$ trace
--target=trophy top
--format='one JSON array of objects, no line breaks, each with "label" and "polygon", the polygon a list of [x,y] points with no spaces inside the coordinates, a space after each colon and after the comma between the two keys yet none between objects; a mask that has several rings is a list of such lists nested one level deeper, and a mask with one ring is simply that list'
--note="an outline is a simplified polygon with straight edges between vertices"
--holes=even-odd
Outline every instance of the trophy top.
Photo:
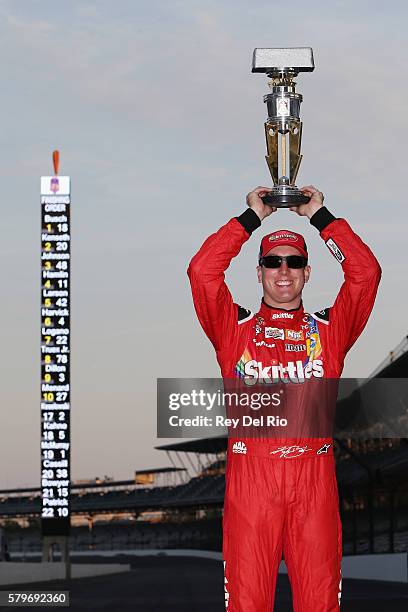
[{"label": "trophy top", "polygon": [[301,72],[310,72],[314,70],[314,61],[312,48],[308,47],[298,47],[294,48],[256,48],[253,53],[252,73],[264,73],[271,75],[284,72],[294,74]]}]

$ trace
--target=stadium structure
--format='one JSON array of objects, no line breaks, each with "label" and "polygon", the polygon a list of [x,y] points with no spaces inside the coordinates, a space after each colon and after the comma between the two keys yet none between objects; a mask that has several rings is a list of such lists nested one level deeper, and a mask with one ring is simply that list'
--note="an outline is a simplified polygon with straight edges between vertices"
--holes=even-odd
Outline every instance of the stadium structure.
[{"label": "stadium structure", "polygon": [[[171,466],[160,469],[146,469],[135,472],[133,480],[116,481],[106,478],[73,483],[71,497],[72,521],[70,551],[126,551],[146,549],[196,549],[220,551],[222,544],[222,514],[225,484],[225,473],[227,437],[218,437],[195,440],[188,440],[155,447],[167,456]],[[345,555],[403,552],[408,551],[408,438],[377,437],[364,440],[335,439],[336,465],[343,530],[343,551]],[[21,488],[0,490],[0,525],[7,544],[7,558],[22,558],[41,553],[40,511],[41,507],[41,488]],[[373,373],[368,382],[377,378],[405,378],[408,371],[408,336]],[[353,393],[344,401],[354,411],[360,409]]]}]

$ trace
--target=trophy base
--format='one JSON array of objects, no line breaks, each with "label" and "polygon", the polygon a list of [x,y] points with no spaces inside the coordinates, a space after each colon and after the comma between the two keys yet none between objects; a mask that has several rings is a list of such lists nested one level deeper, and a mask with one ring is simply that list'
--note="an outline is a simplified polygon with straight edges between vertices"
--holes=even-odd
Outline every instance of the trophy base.
[{"label": "trophy base", "polygon": [[270,192],[261,198],[264,204],[278,208],[286,208],[299,206],[307,203],[310,201],[310,197],[305,195],[296,187],[283,185],[279,185]]}]

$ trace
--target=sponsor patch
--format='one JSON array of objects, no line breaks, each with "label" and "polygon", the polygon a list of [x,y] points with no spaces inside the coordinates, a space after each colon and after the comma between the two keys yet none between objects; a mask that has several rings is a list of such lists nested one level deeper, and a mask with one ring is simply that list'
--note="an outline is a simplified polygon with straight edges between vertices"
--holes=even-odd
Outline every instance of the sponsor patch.
[{"label": "sponsor patch", "polygon": [[292,233],[288,232],[281,232],[273,234],[269,237],[269,241],[271,242],[283,240],[289,240],[294,242],[298,242],[298,237]]},{"label": "sponsor patch", "polygon": [[313,377],[318,378],[324,378],[323,360],[319,359],[311,359],[305,366],[300,359],[296,361],[288,361],[285,365],[274,360],[270,364],[266,365],[262,362],[253,359],[245,363],[244,368],[244,383],[249,386],[260,382],[266,384],[271,384],[279,382],[302,382]]},{"label": "sponsor patch", "polygon": [[265,338],[269,338],[278,339],[284,340],[284,330],[282,329],[277,328],[273,327],[265,327]]},{"label": "sponsor patch", "polygon": [[224,587],[225,605],[225,609],[228,610],[229,600],[229,593],[227,588],[228,582],[226,575],[226,561],[223,561],[224,569]]},{"label": "sponsor patch", "polygon": [[326,241],[326,244],[329,249],[333,254],[337,260],[341,263],[345,260],[345,257],[341,250],[332,238],[331,238]]},{"label": "sponsor patch", "polygon": [[253,338],[253,343],[254,341],[255,346],[259,347],[264,346],[267,348],[275,348],[275,343],[269,343],[262,340],[261,341],[257,341],[256,338]]},{"label": "sponsor patch", "polygon": [[282,312],[280,313],[274,313],[271,318],[274,320],[279,319],[292,319],[294,318],[294,314],[286,312]]},{"label": "sponsor patch", "polygon": [[286,339],[288,340],[299,341],[304,340],[304,336],[303,331],[293,330],[287,329],[286,332]]},{"label": "sponsor patch", "polygon": [[331,445],[329,444],[325,444],[315,453],[318,455],[323,454],[327,454],[329,449]]},{"label": "sponsor patch", "polygon": [[285,344],[285,350],[288,351],[295,352],[299,352],[306,351],[306,345],[304,344]]},{"label": "sponsor patch", "polygon": [[247,452],[247,448],[244,442],[240,441],[238,441],[233,444],[232,451],[233,453],[242,454],[246,454]]}]

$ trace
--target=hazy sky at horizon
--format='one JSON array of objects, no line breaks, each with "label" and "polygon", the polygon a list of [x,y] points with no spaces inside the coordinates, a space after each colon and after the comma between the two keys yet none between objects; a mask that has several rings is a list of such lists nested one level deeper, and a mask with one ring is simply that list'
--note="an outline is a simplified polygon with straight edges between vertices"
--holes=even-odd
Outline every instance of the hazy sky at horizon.
[{"label": "hazy sky at horizon", "polygon": [[[218,376],[213,350],[196,322],[185,272],[190,258],[208,234],[244,209],[245,195],[253,186],[270,182],[264,158],[265,76],[250,74],[253,47],[312,46],[317,69],[296,79],[303,97],[303,158],[298,184],[314,183],[325,193],[327,207],[338,216],[345,216],[377,255],[384,273],[376,306],[365,332],[348,357],[345,376],[366,377],[407,333],[404,305],[407,301],[406,244],[407,227],[405,138],[407,126],[406,27],[407,7],[402,1],[387,5],[365,2],[294,2],[282,10],[269,1],[237,1],[109,2],[105,0],[62,3],[40,0],[23,3],[0,0],[0,38],[3,123],[0,138],[0,194],[3,204],[0,247],[1,342],[0,353],[2,426],[0,430],[0,488],[39,484],[40,382],[39,354],[40,278],[40,175],[52,173],[51,154],[56,147],[61,151],[61,172],[72,178],[72,478],[111,475],[118,479],[132,477],[133,470],[168,465],[167,457],[152,447],[165,442],[156,439],[155,378]],[[265,224],[265,233],[278,226],[304,232],[311,254],[312,278],[303,298],[308,310],[314,311],[333,303],[342,275],[314,228],[288,211],[281,211]],[[254,271],[261,231],[257,231],[227,275],[235,300],[254,310],[261,299]]]}]

